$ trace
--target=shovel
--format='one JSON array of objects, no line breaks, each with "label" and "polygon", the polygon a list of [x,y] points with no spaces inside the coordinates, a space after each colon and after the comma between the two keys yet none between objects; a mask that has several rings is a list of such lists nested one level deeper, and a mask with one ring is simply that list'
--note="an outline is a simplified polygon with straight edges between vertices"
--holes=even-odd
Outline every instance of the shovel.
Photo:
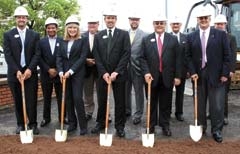
[{"label": "shovel", "polygon": [[58,142],[65,142],[67,138],[67,130],[63,130],[64,117],[65,103],[65,92],[66,84],[66,80],[67,79],[63,78],[62,95],[61,110],[61,128],[60,130],[58,129],[55,130],[55,141]]},{"label": "shovel", "polygon": [[100,146],[105,146],[110,147],[112,144],[112,134],[107,134],[108,130],[108,126],[109,110],[110,94],[111,84],[111,80],[108,84],[107,91],[107,99],[106,112],[105,127],[105,132],[103,135],[101,132],[100,137]]},{"label": "shovel", "polygon": [[148,134],[142,134],[142,145],[145,147],[153,147],[154,143],[154,134],[149,134],[150,118],[150,106],[151,90],[151,79],[148,83],[148,92],[147,107],[147,131],[146,133]]},{"label": "shovel", "polygon": [[21,82],[22,98],[23,109],[24,123],[25,130],[24,131],[20,131],[20,139],[22,144],[31,143],[33,142],[33,132],[32,130],[28,130],[27,125],[27,119],[26,106],[25,93],[24,86],[25,88],[24,83],[24,79],[22,79]]},{"label": "shovel", "polygon": [[194,78],[194,115],[195,125],[190,125],[190,135],[193,141],[197,142],[201,139],[202,135],[202,126],[198,126],[197,123],[198,123],[197,120],[197,108],[198,104],[197,99],[197,78]]}]

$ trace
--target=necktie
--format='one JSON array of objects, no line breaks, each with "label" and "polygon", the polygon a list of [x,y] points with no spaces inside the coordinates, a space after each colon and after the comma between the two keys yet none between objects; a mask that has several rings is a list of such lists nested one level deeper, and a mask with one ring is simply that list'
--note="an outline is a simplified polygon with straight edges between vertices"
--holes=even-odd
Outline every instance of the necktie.
[{"label": "necktie", "polygon": [[158,42],[157,40],[158,45],[159,59],[159,70],[161,73],[163,68],[162,63],[162,45],[163,47],[161,39],[161,35],[158,36]]},{"label": "necktie", "polygon": [[112,31],[113,30],[109,29],[108,39],[108,43],[107,52],[109,56],[112,40]]},{"label": "necktie", "polygon": [[90,34],[89,39],[90,51],[92,51],[94,40],[94,34]]},{"label": "necktie", "polygon": [[131,31],[130,34],[130,39],[131,45],[133,41],[135,36],[135,31]]},{"label": "necktie", "polygon": [[206,67],[205,66],[205,61],[206,53],[205,40],[205,32],[204,30],[201,37],[201,41],[202,53],[202,68]]},{"label": "necktie", "polygon": [[21,31],[19,32],[20,36],[22,45],[21,56],[20,63],[23,68],[26,64],[25,59],[25,51],[24,46],[25,38],[24,33],[25,35],[24,31]]}]

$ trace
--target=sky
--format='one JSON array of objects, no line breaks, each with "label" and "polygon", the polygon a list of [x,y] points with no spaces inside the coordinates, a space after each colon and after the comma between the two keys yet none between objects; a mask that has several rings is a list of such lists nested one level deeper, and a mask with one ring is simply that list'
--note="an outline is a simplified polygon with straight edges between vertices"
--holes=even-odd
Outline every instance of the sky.
[{"label": "sky", "polygon": [[[105,26],[102,14],[103,14],[104,10],[110,6],[114,7],[118,13],[117,19],[117,23],[116,27],[121,28],[126,30],[130,28],[129,27],[128,16],[134,12],[138,14],[141,18],[140,26],[139,27],[143,30],[147,32],[153,32],[152,19],[155,16],[160,14],[166,16],[169,20],[174,17],[177,16],[181,18],[183,23],[181,31],[183,30],[187,17],[189,11],[193,4],[201,0],[146,0],[142,1],[138,0],[130,0],[126,1],[116,0],[78,0],[81,7],[80,12],[81,22],[80,20],[81,25],[81,29],[86,30],[87,28],[87,18],[91,15],[93,15],[100,20],[100,25],[99,29],[104,29]],[[195,26],[196,24],[196,17],[193,16],[196,14],[197,9],[194,10],[190,21],[190,25]],[[169,27],[166,31],[170,31]]]}]

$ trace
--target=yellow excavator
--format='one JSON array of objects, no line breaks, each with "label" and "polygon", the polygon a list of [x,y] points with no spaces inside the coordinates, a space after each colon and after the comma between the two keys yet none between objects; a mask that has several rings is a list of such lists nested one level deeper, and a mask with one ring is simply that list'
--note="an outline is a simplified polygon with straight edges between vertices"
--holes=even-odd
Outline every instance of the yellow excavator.
[{"label": "yellow excavator", "polygon": [[206,7],[204,6],[212,7],[215,12],[215,15],[219,13],[226,15],[228,22],[227,26],[227,30],[236,37],[237,44],[236,69],[235,74],[232,79],[231,88],[232,89],[240,89],[240,0],[214,0],[216,1],[208,0],[203,0],[194,4],[191,8],[188,14],[188,16],[185,24],[184,31],[186,33],[191,33],[189,32],[196,30],[194,29],[198,27],[189,27],[189,22],[193,13],[193,12],[197,7],[201,6]]}]

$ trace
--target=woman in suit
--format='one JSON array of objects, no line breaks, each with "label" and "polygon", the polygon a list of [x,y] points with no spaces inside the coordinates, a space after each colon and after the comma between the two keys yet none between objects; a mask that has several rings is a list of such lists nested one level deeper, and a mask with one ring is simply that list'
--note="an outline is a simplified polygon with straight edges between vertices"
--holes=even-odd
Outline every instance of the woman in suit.
[{"label": "woman in suit", "polygon": [[[87,123],[85,115],[84,103],[82,97],[83,83],[85,71],[85,62],[88,51],[87,40],[80,37],[80,33],[79,22],[76,16],[71,16],[67,18],[65,25],[64,42],[60,45],[60,49],[57,55],[57,67],[61,81],[66,78],[66,96],[65,100],[67,100],[66,105],[68,117],[69,124],[68,131],[69,132],[76,130],[78,121],[80,128],[80,135],[85,135],[87,132]],[[75,109],[77,114],[76,116]]]}]

